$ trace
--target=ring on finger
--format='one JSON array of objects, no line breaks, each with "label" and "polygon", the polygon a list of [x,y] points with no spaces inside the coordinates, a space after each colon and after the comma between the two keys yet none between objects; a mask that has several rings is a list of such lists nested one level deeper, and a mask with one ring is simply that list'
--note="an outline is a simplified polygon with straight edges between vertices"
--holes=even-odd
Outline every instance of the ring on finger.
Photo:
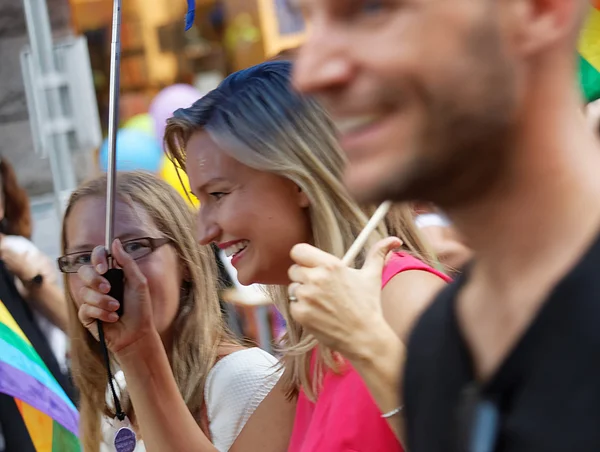
[{"label": "ring on finger", "polygon": [[300,286],[300,283],[294,282],[288,287],[288,301],[290,302],[294,302],[298,301],[298,299],[295,294],[297,287]]}]

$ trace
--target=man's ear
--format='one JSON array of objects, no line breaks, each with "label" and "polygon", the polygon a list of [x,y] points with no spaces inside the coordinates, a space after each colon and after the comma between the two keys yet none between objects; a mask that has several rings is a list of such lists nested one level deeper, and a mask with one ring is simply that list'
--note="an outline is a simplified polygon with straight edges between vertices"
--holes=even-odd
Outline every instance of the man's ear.
[{"label": "man's ear", "polygon": [[512,36],[514,46],[519,54],[526,56],[534,55],[547,47],[552,47],[558,42],[572,39],[573,34],[577,34],[581,22],[582,4],[580,0],[512,0],[506,4],[509,19],[507,25]]}]

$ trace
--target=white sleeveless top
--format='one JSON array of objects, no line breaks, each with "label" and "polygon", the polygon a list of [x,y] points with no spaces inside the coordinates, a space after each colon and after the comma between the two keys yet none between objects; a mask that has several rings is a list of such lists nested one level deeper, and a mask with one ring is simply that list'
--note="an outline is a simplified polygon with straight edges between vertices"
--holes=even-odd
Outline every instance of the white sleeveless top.
[{"label": "white sleeveless top", "polygon": [[[212,442],[216,449],[220,452],[228,451],[252,414],[277,383],[282,374],[282,370],[278,368],[278,362],[275,357],[258,348],[250,348],[229,354],[217,362],[208,374],[205,389],[205,399]],[[105,418],[102,427],[104,442],[100,447],[100,452],[116,452],[113,442],[117,429],[112,419]],[[115,379],[121,388],[125,388],[124,374],[120,371],[115,375]],[[143,441],[139,441],[134,452],[145,452]],[[112,396],[109,389],[107,393],[107,400],[112,407]]]}]

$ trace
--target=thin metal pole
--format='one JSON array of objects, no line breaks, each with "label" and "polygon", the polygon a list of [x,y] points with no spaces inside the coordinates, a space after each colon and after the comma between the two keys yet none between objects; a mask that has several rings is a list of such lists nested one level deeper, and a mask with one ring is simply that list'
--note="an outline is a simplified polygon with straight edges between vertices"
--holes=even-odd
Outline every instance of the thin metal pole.
[{"label": "thin metal pole", "polygon": [[121,0],[114,0],[113,9],[110,78],[109,114],[108,135],[108,156],[107,179],[106,216],[105,245],[106,249],[110,251],[114,235],[114,214],[115,198],[116,176],[117,171],[116,164],[116,138],[118,126],[118,121],[120,77],[120,52]]}]

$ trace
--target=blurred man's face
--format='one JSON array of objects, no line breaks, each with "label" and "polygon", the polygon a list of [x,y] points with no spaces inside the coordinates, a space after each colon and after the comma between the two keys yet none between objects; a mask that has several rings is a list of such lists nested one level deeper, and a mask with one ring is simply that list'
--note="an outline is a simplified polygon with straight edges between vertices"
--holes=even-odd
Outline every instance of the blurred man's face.
[{"label": "blurred man's face", "polygon": [[518,72],[505,36],[506,9],[503,5],[518,2],[490,0],[298,0],[311,26],[307,44],[300,50],[295,67],[295,85],[304,92],[316,95],[332,113],[340,131],[342,144],[350,161],[346,174],[347,186],[360,201],[427,199],[446,206],[458,202],[469,193],[482,190],[491,183],[500,164],[509,139],[518,101]]}]

